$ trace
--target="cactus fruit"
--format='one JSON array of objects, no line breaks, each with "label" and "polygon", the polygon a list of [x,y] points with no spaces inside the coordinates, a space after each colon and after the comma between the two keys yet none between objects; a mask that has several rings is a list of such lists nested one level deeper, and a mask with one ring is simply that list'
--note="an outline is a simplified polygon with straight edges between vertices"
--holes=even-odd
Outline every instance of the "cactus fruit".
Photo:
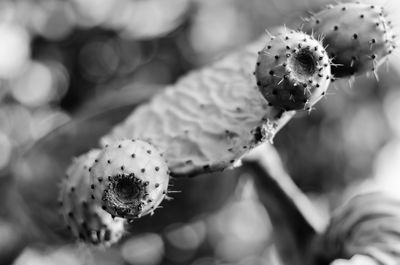
[{"label": "cactus fruit", "polygon": [[323,44],[327,47],[328,54],[332,59],[332,72],[335,77],[346,77],[371,71],[375,73],[377,68],[392,51],[396,46],[391,24],[383,8],[376,5],[370,5],[357,2],[358,3],[343,3],[335,5],[330,5],[325,9],[305,20],[301,30],[311,34],[322,36],[323,40]]},{"label": "cactus fruit", "polygon": [[[126,138],[142,139],[152,144],[165,155],[169,168],[174,175],[195,175],[199,173],[221,170],[231,167],[245,154],[254,147],[264,141],[271,141],[278,130],[294,115],[295,111],[286,111],[270,106],[257,87],[254,72],[254,68],[257,62],[258,53],[265,45],[266,35],[240,50],[231,54],[210,66],[191,72],[153,98],[150,102],[139,107],[121,124],[115,127],[110,134],[105,136],[100,140],[103,146],[116,140]],[[298,77],[303,71],[308,73],[307,88],[301,88],[301,93],[314,92],[307,103],[301,102],[301,106],[313,104],[323,93],[329,81],[328,77],[329,61],[323,54],[323,49],[318,42],[304,35],[306,45],[310,44],[312,49],[317,48],[318,51],[302,49],[300,53],[295,54],[296,59],[288,59],[291,64],[286,66],[295,68],[289,78]],[[300,33],[288,33],[297,39]],[[320,82],[319,77],[320,71],[325,81]],[[294,65],[297,57],[300,65]],[[312,57],[320,54],[321,59]],[[263,64],[268,62],[263,57]],[[300,97],[297,91],[295,97]],[[310,79],[312,84],[308,83]]]},{"label": "cactus fruit", "polygon": [[124,233],[124,221],[120,218],[112,218],[111,215],[103,210],[98,202],[91,200],[90,178],[90,174],[88,170],[92,165],[101,150],[93,150],[86,154],[74,159],[74,160],[67,170],[66,178],[62,182],[59,202],[61,209],[61,213],[67,225],[67,228],[71,231],[73,235],[81,240],[95,244],[109,245],[118,241]]},{"label": "cactus fruit", "polygon": [[338,258],[347,258],[357,254],[367,255],[374,259],[379,264],[400,264],[400,200],[382,192],[372,192],[354,197],[346,204],[334,212],[329,225],[324,234],[315,241],[316,251],[314,256],[316,260],[315,264],[326,264]]},{"label": "cactus fruit", "polygon": [[324,48],[320,42],[307,34],[298,31],[288,30],[282,27],[275,36],[271,36],[264,49],[260,51],[255,72],[258,87],[270,106],[280,109],[287,110],[295,110],[308,109],[318,101],[325,94],[331,79],[330,62]]},{"label": "cactus fruit", "polygon": [[101,202],[102,208],[114,216],[117,216],[129,219],[139,218],[148,214],[152,214],[166,196],[169,182],[169,171],[166,162],[162,156],[152,145],[140,140],[121,140],[103,148],[90,170],[92,185],[92,199]]}]

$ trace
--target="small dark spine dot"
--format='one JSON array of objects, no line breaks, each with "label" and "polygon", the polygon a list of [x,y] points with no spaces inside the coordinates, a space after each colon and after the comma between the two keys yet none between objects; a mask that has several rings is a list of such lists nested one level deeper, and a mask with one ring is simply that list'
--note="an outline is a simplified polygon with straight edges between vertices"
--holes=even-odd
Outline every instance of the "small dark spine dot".
[{"label": "small dark spine dot", "polygon": [[142,168],[141,171],[143,174],[145,172],[145,168]]},{"label": "small dark spine dot", "polygon": [[159,167],[156,166],[155,169],[155,171],[159,171]]}]

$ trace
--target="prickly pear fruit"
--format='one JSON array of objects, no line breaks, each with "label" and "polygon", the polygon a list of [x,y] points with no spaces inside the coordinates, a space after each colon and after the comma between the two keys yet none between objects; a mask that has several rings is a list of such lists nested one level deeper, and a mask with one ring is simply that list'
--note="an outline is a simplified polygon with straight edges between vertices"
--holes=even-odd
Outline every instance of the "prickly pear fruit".
[{"label": "prickly pear fruit", "polygon": [[368,255],[378,262],[378,264],[400,264],[400,200],[397,198],[382,192],[373,192],[355,196],[335,212],[334,212],[327,229],[323,235],[315,241],[316,253],[313,255],[316,259],[316,264],[326,264],[338,258],[346,258],[358,254]]},{"label": "prickly pear fruit", "polygon": [[330,62],[324,48],[320,42],[307,34],[297,31],[281,28],[275,36],[271,36],[264,49],[259,52],[255,73],[258,87],[262,94],[269,103],[269,105],[279,109],[288,110],[295,110],[308,109],[318,101],[325,94],[331,79]]},{"label": "prickly pear fruit", "polygon": [[371,71],[375,72],[377,68],[392,51],[396,46],[392,26],[384,9],[377,5],[371,5],[360,3],[343,3],[335,5],[330,5],[325,9],[305,20],[301,30],[317,36],[322,36],[324,44],[333,62],[332,71],[335,77],[346,77]]},{"label": "prickly pear fruit", "polygon": [[144,141],[138,140],[119,140],[103,148],[90,170],[92,183],[92,199],[100,201],[103,209],[113,215],[129,219],[139,218],[148,214],[152,214],[166,196],[169,182],[169,171],[166,163],[162,155],[150,144]]},{"label": "prickly pear fruit", "polygon": [[67,225],[67,227],[73,234],[73,235],[81,240],[95,244],[109,245],[118,241],[124,233],[124,221],[120,218],[114,218],[102,209],[100,203],[91,199],[90,178],[89,170],[101,150],[93,150],[88,153],[74,159],[73,163],[69,167],[66,173],[66,177],[62,182],[59,202],[61,209],[61,213]]}]

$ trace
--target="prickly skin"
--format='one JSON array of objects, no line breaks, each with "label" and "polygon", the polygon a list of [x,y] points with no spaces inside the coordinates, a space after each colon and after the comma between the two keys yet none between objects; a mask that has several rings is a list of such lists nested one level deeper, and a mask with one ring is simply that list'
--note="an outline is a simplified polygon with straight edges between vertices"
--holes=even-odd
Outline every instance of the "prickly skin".
[{"label": "prickly skin", "polygon": [[89,243],[105,245],[110,245],[117,242],[124,233],[124,221],[119,218],[114,218],[102,209],[100,203],[91,199],[90,178],[89,170],[101,150],[93,150],[88,153],[74,159],[73,163],[69,167],[66,173],[66,177],[61,184],[60,197],[59,201],[61,210],[61,214],[68,228],[76,238]]},{"label": "prickly skin", "polygon": [[130,220],[144,216],[148,214],[152,214],[167,195],[168,191],[169,175],[169,171],[166,163],[161,153],[158,152],[155,147],[145,141],[137,140],[120,140],[104,147],[91,168],[92,194],[92,199],[101,202],[102,208],[114,216],[122,217]]},{"label": "prickly skin", "polygon": [[164,155],[168,163],[168,167],[175,176],[185,175],[195,175],[199,173],[220,170],[231,167],[247,152],[262,141],[271,140],[276,131],[290,118],[293,112],[282,112],[271,107],[258,90],[254,74],[254,67],[257,61],[257,53],[265,44],[266,36],[263,37],[241,50],[234,52],[226,57],[210,66],[192,72],[181,78],[176,84],[168,86],[164,91],[154,97],[150,102],[139,107],[121,124],[115,127],[110,134],[103,137],[101,141],[103,146],[116,140],[126,138],[143,139],[157,147]]},{"label": "prickly skin", "polygon": [[302,32],[289,30],[285,28],[281,28],[276,35],[272,36],[263,49],[259,53],[255,74],[257,81],[257,86],[262,94],[269,103],[269,105],[279,109],[288,110],[299,110],[308,109],[313,105],[326,93],[331,79],[330,62],[324,48],[320,42],[312,37]]},{"label": "prickly skin", "polygon": [[333,61],[332,72],[335,77],[347,77],[375,71],[388,55],[392,53],[396,46],[395,37],[392,30],[392,25],[384,9],[378,5],[374,5],[358,3],[343,3],[335,5],[330,5],[325,9],[317,13],[305,21],[302,27],[303,31],[323,38],[323,43]]}]

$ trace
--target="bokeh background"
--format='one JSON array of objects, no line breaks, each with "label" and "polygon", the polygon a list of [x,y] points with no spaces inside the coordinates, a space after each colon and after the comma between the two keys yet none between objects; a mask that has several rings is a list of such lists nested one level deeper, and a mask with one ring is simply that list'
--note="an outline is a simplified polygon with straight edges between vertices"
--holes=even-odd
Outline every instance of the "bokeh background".
[{"label": "bokeh background", "polygon": [[[198,180],[186,180],[179,188],[188,190],[175,198],[176,202],[165,204],[164,214],[158,218],[157,229],[136,229],[118,245],[108,250],[93,248],[67,241],[35,240],[39,237],[26,236],[27,232],[38,231],[38,219],[30,220],[30,214],[39,210],[40,205],[29,205],[29,196],[20,188],[29,189],[19,182],[34,183],[36,177],[24,163],[25,157],[40,156],[35,147],[40,139],[64,124],[85,124],[85,117],[102,112],[96,119],[109,118],[108,109],[129,104],[130,100],[142,99],[170,84],[189,71],[204,66],[239,48],[264,33],[265,29],[284,24],[294,28],[311,12],[322,8],[329,0],[84,0],[1,0],[0,6],[0,264],[26,265],[31,264],[132,264],[146,265],[169,264],[281,264],[280,259],[275,250],[271,224],[267,213],[258,200],[250,186],[245,184],[246,173],[226,173],[222,176],[205,176]],[[379,70],[379,82],[373,77],[358,77],[352,81],[338,81],[331,85],[329,93],[311,113],[300,113],[276,136],[275,145],[289,174],[310,199],[326,220],[330,211],[340,203],[344,195],[373,186],[396,192],[400,184],[400,59],[397,51]],[[52,150],[37,166],[51,173],[59,158],[58,153],[66,152],[62,146]],[[400,27],[400,21],[396,22],[396,12],[400,7],[396,0],[372,1],[384,5],[393,16],[393,24]],[[218,191],[212,200],[205,194],[194,196],[200,185]],[[78,149],[88,139],[80,138],[63,144]],[[53,134],[53,141],[63,143],[63,139]],[[112,126],[108,122],[101,130],[107,130]],[[79,125],[77,131],[90,128]],[[170,220],[162,225],[164,217]],[[39,192],[46,193],[46,187]]]}]

